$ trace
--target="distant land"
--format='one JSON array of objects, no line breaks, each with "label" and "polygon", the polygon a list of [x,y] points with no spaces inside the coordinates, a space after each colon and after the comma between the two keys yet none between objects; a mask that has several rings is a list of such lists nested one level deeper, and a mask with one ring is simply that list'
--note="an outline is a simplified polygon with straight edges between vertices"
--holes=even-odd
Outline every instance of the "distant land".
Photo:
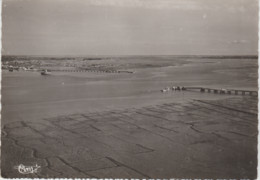
[{"label": "distant land", "polygon": [[217,59],[215,58],[222,59],[258,59],[258,55],[211,55],[128,55],[130,56],[122,55],[99,55],[93,56],[95,55],[77,56],[42,56],[38,55],[38,56],[31,55],[25,56],[27,55],[2,55],[2,60],[5,61],[11,60],[9,61],[16,60],[27,60],[32,58],[36,59],[47,60],[71,60],[75,59],[90,60],[101,60],[114,58],[127,57],[132,57],[130,58],[137,57],[144,57],[142,58],[157,57],[159,56],[164,57],[171,57],[186,58],[205,59]]}]

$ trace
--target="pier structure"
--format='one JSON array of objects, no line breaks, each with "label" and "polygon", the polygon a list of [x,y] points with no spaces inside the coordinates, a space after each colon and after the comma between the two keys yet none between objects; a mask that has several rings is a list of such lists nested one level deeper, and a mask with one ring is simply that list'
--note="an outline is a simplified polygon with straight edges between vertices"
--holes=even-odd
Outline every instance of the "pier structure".
[{"label": "pier structure", "polygon": [[[222,89],[224,88],[220,89],[211,88],[199,87],[191,87],[177,86],[173,86],[172,89],[172,91],[179,91],[192,90],[199,91],[203,93],[205,92],[217,94],[226,94],[233,95],[231,94],[236,95],[243,95],[258,96],[258,92],[257,91],[247,90],[228,89]],[[170,90],[164,90],[166,91],[162,91],[162,92],[166,92]]]},{"label": "pier structure", "polygon": [[244,95],[258,95],[258,92],[256,91],[249,90],[245,90],[229,89],[218,89],[212,88],[196,87],[186,87],[183,89],[188,90],[199,90],[201,92],[207,92],[209,93],[214,92],[216,94],[227,94]]},{"label": "pier structure", "polygon": [[88,72],[103,73],[134,73],[134,71],[125,71],[117,70],[119,71],[111,70],[88,70],[90,69],[83,70],[85,69],[80,70],[76,70],[62,69],[53,69],[55,70],[50,70],[48,71],[55,72]]}]

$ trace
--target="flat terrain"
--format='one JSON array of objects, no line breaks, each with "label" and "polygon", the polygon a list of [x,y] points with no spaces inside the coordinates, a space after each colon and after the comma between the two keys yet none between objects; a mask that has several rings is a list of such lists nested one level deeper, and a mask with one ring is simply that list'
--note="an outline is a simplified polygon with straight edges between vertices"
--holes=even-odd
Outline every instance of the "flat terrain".
[{"label": "flat terrain", "polygon": [[192,101],[188,103],[166,103],[159,105],[140,108],[133,108],[117,111],[107,111],[100,113],[94,113],[76,114],[48,119],[44,119],[41,123],[18,121],[6,124],[3,130],[3,147],[2,151],[3,177],[22,177],[11,168],[21,163],[29,165],[39,164],[42,170],[36,174],[22,176],[26,177],[67,177],[126,178],[163,178],[177,177],[188,178],[193,177],[208,178],[256,178],[257,152],[257,101],[253,98],[232,98],[218,101]]},{"label": "flat terrain", "polygon": [[[138,178],[256,178],[257,154],[257,113],[257,97],[253,96],[211,94],[191,91],[161,93],[160,89],[169,86],[201,86],[206,87],[257,90],[257,59],[185,59],[185,64],[169,59],[149,59],[135,61],[144,64],[155,64],[161,61],[164,66],[148,67],[133,65],[124,66],[129,59],[108,60],[103,62],[110,63],[120,61],[120,68],[136,71],[134,74],[121,74],[89,72],[79,73],[53,72],[51,76],[42,76],[37,72],[18,71],[12,72],[3,71],[2,92],[2,177],[59,177]],[[15,167],[22,163],[27,166],[37,164],[41,167],[37,173],[27,175],[19,174]],[[100,60],[91,60],[91,63],[100,63]]]}]

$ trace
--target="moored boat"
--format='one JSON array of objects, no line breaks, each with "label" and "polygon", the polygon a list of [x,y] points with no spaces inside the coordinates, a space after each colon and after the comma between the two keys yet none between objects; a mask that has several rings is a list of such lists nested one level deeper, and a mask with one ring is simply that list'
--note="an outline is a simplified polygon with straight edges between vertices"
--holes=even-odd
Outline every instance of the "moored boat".
[{"label": "moored boat", "polygon": [[50,71],[46,70],[42,70],[41,73],[41,75],[50,75],[52,73]]}]

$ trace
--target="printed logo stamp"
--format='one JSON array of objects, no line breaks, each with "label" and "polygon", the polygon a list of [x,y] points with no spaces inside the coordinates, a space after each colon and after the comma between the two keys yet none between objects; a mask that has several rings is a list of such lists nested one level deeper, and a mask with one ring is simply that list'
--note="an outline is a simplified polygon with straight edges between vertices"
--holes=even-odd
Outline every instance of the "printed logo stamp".
[{"label": "printed logo stamp", "polygon": [[38,166],[37,164],[34,166],[26,166],[22,164],[19,165],[14,167],[14,168],[18,170],[19,173],[24,174],[33,174],[38,172],[38,169],[42,166]]}]

